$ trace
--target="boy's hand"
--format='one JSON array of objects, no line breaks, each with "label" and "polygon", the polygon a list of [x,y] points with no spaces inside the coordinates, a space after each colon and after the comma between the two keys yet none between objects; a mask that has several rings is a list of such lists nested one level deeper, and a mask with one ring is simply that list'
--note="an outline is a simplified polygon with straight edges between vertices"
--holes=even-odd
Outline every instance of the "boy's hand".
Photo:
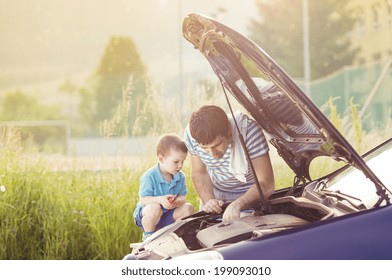
[{"label": "boy's hand", "polygon": [[175,200],[177,199],[178,195],[174,195],[170,197],[169,196],[169,200],[168,198],[169,203],[174,204]]},{"label": "boy's hand", "polygon": [[171,209],[175,208],[174,203],[170,203],[169,199],[173,196],[171,195],[165,195],[160,198],[162,198],[161,203],[162,206],[166,209]]}]

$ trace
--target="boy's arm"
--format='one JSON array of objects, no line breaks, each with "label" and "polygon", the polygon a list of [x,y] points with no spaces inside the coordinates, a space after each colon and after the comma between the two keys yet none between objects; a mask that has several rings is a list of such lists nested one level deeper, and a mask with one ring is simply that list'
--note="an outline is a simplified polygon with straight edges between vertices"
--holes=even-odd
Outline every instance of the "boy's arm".
[{"label": "boy's arm", "polygon": [[162,200],[161,196],[145,196],[140,198],[140,203],[144,205],[150,204],[152,203],[156,203],[161,204],[161,200]]},{"label": "boy's arm", "polygon": [[154,182],[150,173],[146,173],[141,177],[140,181],[139,198],[139,203],[145,206],[146,205],[150,204],[155,203],[162,205],[165,209],[172,209],[173,205],[169,203],[168,199],[172,195],[154,196],[154,194],[153,196],[155,187]]},{"label": "boy's arm", "polygon": [[184,195],[182,196],[178,196],[173,202],[174,207],[179,207],[183,205],[186,201],[186,196]]},{"label": "boy's arm", "polygon": [[165,195],[161,196],[145,196],[141,198],[140,199],[140,203],[144,205],[155,203],[162,205],[165,209],[171,209],[174,207],[173,204],[170,203],[168,199],[172,196],[170,195]]}]

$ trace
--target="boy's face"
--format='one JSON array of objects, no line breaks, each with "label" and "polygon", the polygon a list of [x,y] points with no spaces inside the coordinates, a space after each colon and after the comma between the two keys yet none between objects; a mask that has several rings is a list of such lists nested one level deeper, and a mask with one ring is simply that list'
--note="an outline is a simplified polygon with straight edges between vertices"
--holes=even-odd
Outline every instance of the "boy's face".
[{"label": "boy's face", "polygon": [[187,154],[180,150],[176,150],[172,149],[165,155],[166,156],[160,155],[158,157],[160,164],[161,169],[171,174],[175,174],[179,172],[182,168],[185,160],[187,156]]}]

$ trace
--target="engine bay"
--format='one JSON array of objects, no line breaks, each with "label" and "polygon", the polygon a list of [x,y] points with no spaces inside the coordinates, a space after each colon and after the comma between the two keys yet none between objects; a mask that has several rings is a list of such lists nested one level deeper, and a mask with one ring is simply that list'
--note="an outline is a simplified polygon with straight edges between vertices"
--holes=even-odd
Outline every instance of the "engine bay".
[{"label": "engine bay", "polygon": [[314,221],[327,219],[333,216],[334,212],[330,208],[303,197],[296,198],[292,196],[288,196],[274,199],[270,201],[270,207],[271,213],[261,215],[255,210],[252,212],[246,212],[240,219],[227,222],[222,222],[221,215],[215,215],[207,214],[188,223],[178,228],[174,233],[179,237],[183,239],[186,246],[189,250],[194,250],[234,243],[241,241],[268,235],[273,233],[307,224]]},{"label": "engine bay", "polygon": [[[325,200],[318,200],[313,196],[307,195],[310,197],[303,197],[285,196],[274,198],[269,201],[269,213],[264,214],[260,214],[257,209],[245,212],[239,219],[223,223],[221,214],[216,214],[206,213],[202,211],[173,224],[171,228],[157,234],[148,239],[134,252],[138,259],[169,259],[178,256],[228,245],[247,240],[264,237],[281,231],[296,228],[314,222],[328,219],[335,216],[344,214],[332,207],[324,205]],[[311,190],[307,193],[311,194]]]}]

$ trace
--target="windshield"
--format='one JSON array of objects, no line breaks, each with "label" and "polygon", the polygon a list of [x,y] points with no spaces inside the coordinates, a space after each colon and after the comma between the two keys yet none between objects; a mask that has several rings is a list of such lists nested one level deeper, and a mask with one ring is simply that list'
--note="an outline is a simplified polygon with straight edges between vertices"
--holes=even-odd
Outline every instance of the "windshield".
[{"label": "windshield", "polygon": [[[359,198],[364,203],[367,208],[372,208],[379,198],[374,187],[374,183],[370,180],[359,170],[353,167],[351,167],[346,170],[335,177],[328,183],[328,190],[333,191],[339,191],[342,193],[351,195],[351,196]],[[365,160],[367,164],[388,189],[392,189],[392,174],[390,166],[390,162],[392,157],[392,141],[385,146],[369,155]]]}]

